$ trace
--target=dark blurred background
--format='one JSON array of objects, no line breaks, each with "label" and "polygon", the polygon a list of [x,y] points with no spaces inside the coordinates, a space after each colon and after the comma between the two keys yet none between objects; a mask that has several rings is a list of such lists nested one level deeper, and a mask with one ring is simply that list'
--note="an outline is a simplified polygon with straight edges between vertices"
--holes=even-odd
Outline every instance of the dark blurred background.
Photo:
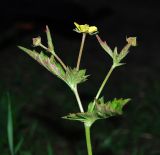
[{"label": "dark blurred background", "polygon": [[[19,137],[24,136],[24,142],[21,149],[21,154],[41,155],[45,154],[49,143],[55,155],[77,155],[86,154],[86,149],[84,133],[82,124],[61,119],[61,117],[71,112],[76,112],[79,110],[74,96],[68,87],[27,55],[18,49],[16,45],[21,45],[29,48],[32,47],[32,37],[41,36],[45,45],[46,40],[45,35],[45,25],[49,25],[57,53],[63,59],[65,63],[73,67],[76,63],[78,53],[81,39],[81,35],[71,31],[75,28],[73,21],[82,24],[96,25],[99,30],[99,35],[109,44],[112,49],[117,46],[119,50],[126,44],[126,37],[131,36],[137,36],[138,44],[137,48],[131,48],[130,52],[125,61],[128,64],[114,71],[103,93],[106,100],[116,97],[132,98],[132,101],[125,107],[123,116],[112,118],[105,120],[96,122],[92,129],[92,139],[94,154],[99,155],[160,155],[160,103],[159,99],[160,91],[160,65],[159,61],[160,57],[159,45],[160,25],[160,7],[158,1],[142,0],[126,1],[128,0],[115,1],[99,0],[101,1],[85,0],[68,0],[58,1],[44,0],[46,1],[16,0],[12,1],[6,0],[0,4],[0,17],[1,21],[0,28],[0,94],[1,98],[0,107],[0,121],[2,130],[1,139],[3,139],[0,145],[0,154],[5,155],[8,149],[6,137],[6,116],[7,112],[5,109],[5,96],[6,92],[10,92],[14,117],[14,127],[15,141],[18,141]],[[109,56],[102,50],[95,37],[87,36],[81,67],[87,68],[87,72],[90,76],[88,81],[79,87],[81,97],[85,108],[95,95],[100,85],[112,62]]]}]

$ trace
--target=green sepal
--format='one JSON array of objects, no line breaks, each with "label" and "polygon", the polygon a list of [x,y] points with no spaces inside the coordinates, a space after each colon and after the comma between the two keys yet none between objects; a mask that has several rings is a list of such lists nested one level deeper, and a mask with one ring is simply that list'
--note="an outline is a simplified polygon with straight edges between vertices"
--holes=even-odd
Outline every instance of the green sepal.
[{"label": "green sepal", "polygon": [[47,51],[49,51],[54,55],[55,54],[54,49],[54,48],[51,35],[50,31],[48,26],[46,26],[46,32],[48,45],[49,50]]},{"label": "green sepal", "polygon": [[65,82],[69,85],[72,90],[74,90],[76,88],[77,84],[84,82],[87,80],[88,75],[86,75],[86,70],[82,69],[84,70],[78,70],[75,68],[72,69],[67,67],[65,77]]}]

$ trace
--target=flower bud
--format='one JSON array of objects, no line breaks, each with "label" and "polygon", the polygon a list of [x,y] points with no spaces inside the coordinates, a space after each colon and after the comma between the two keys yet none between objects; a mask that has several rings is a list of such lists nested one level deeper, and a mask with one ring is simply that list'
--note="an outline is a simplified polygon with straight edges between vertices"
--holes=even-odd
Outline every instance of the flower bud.
[{"label": "flower bud", "polygon": [[41,45],[41,37],[37,37],[32,39],[34,47],[35,46],[36,47]]},{"label": "flower bud", "polygon": [[132,46],[136,46],[137,44],[136,37],[130,37],[125,40],[129,43],[127,44],[130,44]]}]

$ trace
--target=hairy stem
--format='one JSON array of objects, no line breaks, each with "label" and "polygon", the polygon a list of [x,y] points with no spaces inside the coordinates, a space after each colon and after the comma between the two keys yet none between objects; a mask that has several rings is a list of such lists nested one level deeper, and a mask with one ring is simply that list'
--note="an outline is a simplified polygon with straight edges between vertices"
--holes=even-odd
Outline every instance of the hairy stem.
[{"label": "hairy stem", "polygon": [[90,133],[90,126],[89,126],[85,124],[84,123],[85,128],[85,132],[86,140],[87,147],[88,155],[92,155],[92,147]]},{"label": "hairy stem", "polygon": [[86,36],[86,33],[83,33],[82,36],[81,47],[80,45],[79,56],[78,57],[76,69],[79,70],[81,58],[82,56],[83,49]]},{"label": "hairy stem", "polygon": [[83,112],[84,112],[84,111],[80,97],[78,92],[77,87],[76,87],[74,91],[74,93],[76,97],[79,107],[80,111]]}]

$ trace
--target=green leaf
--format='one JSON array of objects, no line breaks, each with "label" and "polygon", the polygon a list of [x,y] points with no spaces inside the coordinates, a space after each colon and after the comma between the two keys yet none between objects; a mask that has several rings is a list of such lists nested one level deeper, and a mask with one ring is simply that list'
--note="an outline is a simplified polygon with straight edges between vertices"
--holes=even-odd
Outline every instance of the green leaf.
[{"label": "green leaf", "polygon": [[9,94],[7,94],[8,98],[8,118],[7,127],[8,141],[10,151],[11,155],[14,155],[14,147],[13,132],[13,120],[12,116],[11,103]]},{"label": "green leaf", "polygon": [[96,36],[98,40],[98,41],[103,49],[111,56],[112,59],[113,57],[113,53],[111,49],[107,44],[106,41],[102,41],[100,37],[98,35]]},{"label": "green leaf", "polygon": [[50,31],[48,26],[46,26],[46,32],[48,44],[49,51],[54,55],[55,54],[54,49],[54,48],[51,35]]},{"label": "green leaf", "polygon": [[62,118],[70,120],[79,121],[85,123],[90,124],[90,125],[94,123],[97,119],[96,113],[92,112],[85,112],[83,113],[73,113],[63,117]]},{"label": "green leaf", "polygon": [[60,64],[56,62],[53,56],[49,57],[48,56],[44,54],[44,52],[39,53],[34,50],[32,50],[25,48],[21,46],[18,46],[18,47],[29,55],[43,66],[49,71],[54,74],[60,78],[64,80],[64,77],[65,73],[63,69]]},{"label": "green leaf", "polygon": [[50,143],[48,143],[47,146],[47,151],[48,153],[46,154],[50,155],[54,155],[53,150],[53,149]]},{"label": "green leaf", "polygon": [[77,70],[76,68],[72,69],[71,68],[67,68],[65,76],[65,82],[69,85],[72,90],[74,90],[76,88],[77,84],[84,82],[87,80],[88,75],[84,75],[86,74],[86,70]]},{"label": "green leaf", "polygon": [[127,55],[129,52],[130,47],[132,46],[136,46],[137,42],[136,41],[136,37],[130,37],[126,39],[127,43],[123,48],[119,54],[117,54],[117,57],[118,63],[122,61]]},{"label": "green leaf", "polygon": [[129,53],[129,49],[131,46],[132,45],[128,44],[125,46],[124,47],[121,51],[119,55],[120,56],[118,56],[120,61],[125,58],[128,53]]},{"label": "green leaf", "polygon": [[15,147],[15,154],[17,154],[21,147],[24,141],[24,138],[22,136],[19,141]]},{"label": "green leaf", "polygon": [[115,47],[113,53],[113,61],[118,63],[119,62],[118,58],[118,54],[117,47]]},{"label": "green leaf", "polygon": [[[63,68],[60,63],[56,62],[54,58],[51,56],[50,61],[53,66],[54,63],[56,67],[60,74],[59,74],[62,79],[64,80],[65,74],[66,74]],[[53,58],[53,59],[52,60],[52,58]]]},{"label": "green leaf", "polygon": [[[95,106],[96,100],[93,101],[95,102],[90,102],[88,105],[87,113],[88,112],[93,112]],[[98,100],[102,103],[104,103],[104,97],[102,97]]]},{"label": "green leaf", "polygon": [[102,102],[100,99],[96,101],[95,109],[93,110],[100,116],[98,117],[106,118],[117,115],[121,115],[122,114],[122,110],[125,104],[126,104],[131,100],[129,99],[115,99],[117,98],[113,99],[115,100],[109,101],[106,103]]},{"label": "green leaf", "polygon": [[116,98],[112,101],[104,102],[104,98],[103,97],[95,101],[96,103],[95,107],[92,112],[91,110],[90,112],[90,107],[92,106],[93,102],[90,103],[88,107],[88,112],[80,113],[73,113],[68,115],[62,118],[64,118],[65,119],[78,121],[92,125],[96,120],[101,119],[105,119],[113,116],[120,115],[122,114],[122,110],[125,104],[126,104],[131,100],[129,99],[116,99]]},{"label": "green leaf", "polygon": [[113,60],[114,67],[117,67],[125,64],[120,62],[126,57],[129,52],[129,48],[132,46],[136,46],[137,44],[136,37],[130,37],[126,39],[127,43],[121,51],[122,52],[118,53],[117,48],[116,46],[113,52],[104,40],[103,42],[100,37],[98,35],[96,36],[102,48],[110,55]]},{"label": "green leaf", "polygon": [[92,103],[91,101],[88,105],[87,113],[88,112],[92,112],[94,105],[93,101]]},{"label": "green leaf", "polygon": [[65,72],[64,71],[60,64],[56,62],[54,58],[51,56],[50,58],[42,52],[41,52],[38,57],[37,60],[40,64],[44,66],[47,70],[56,75],[60,78],[63,79],[64,77]]},{"label": "green leaf", "polygon": [[39,53],[34,50],[31,50],[21,46],[18,46],[18,48],[25,52],[29,55],[34,59],[37,60],[37,58],[39,54]]}]

